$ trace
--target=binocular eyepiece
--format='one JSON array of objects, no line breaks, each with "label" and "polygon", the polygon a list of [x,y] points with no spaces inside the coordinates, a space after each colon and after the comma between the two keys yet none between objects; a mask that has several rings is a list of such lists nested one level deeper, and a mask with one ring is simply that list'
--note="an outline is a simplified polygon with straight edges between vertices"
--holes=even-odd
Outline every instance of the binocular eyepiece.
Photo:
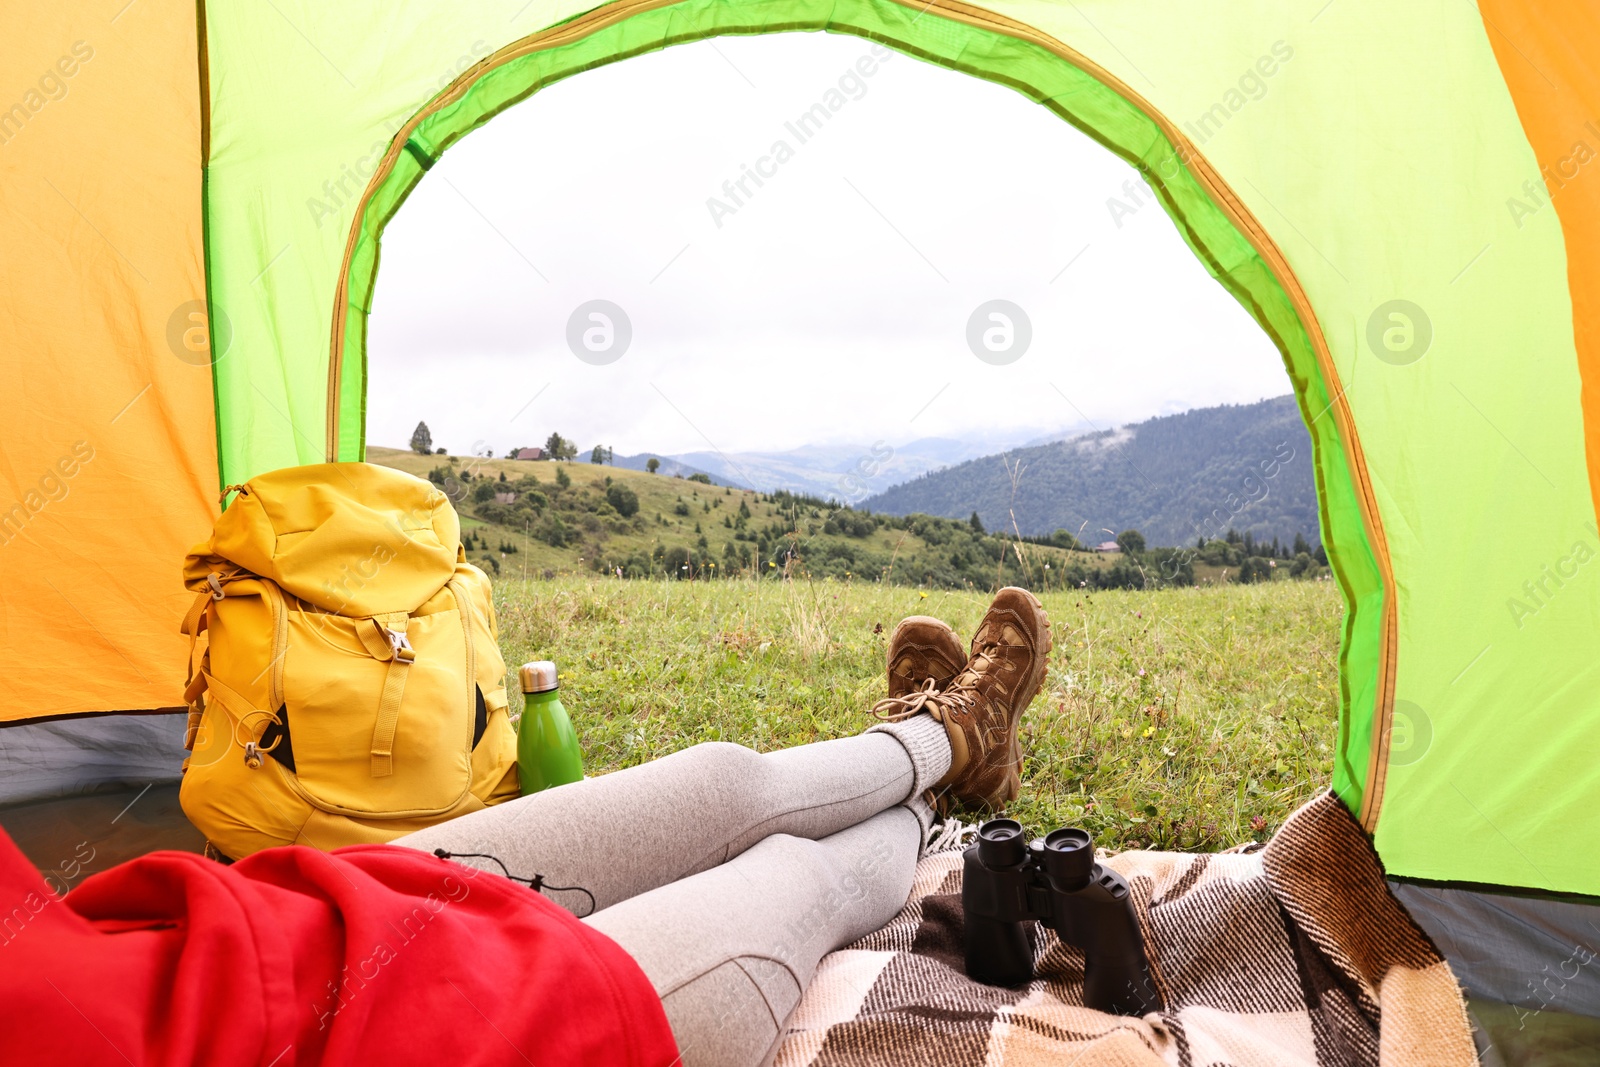
[{"label": "binocular eyepiece", "polygon": [[[1089,882],[1094,866],[1092,837],[1085,831],[1077,828],[1061,828],[1044,837],[1039,850],[1046,876],[1065,892],[1077,892]],[[1023,828],[1018,821],[1010,819],[995,819],[984,823],[979,829],[977,845],[978,859],[985,867],[998,870],[1017,866],[1026,862],[1030,854],[1030,846]]]},{"label": "binocular eyepiece", "polygon": [[1091,1008],[1117,1014],[1142,1015],[1162,1008],[1151,979],[1141,935],[1124,878],[1095,862],[1092,837],[1080,828],[1061,828],[1032,843],[1017,820],[995,819],[980,826],[977,842],[964,853],[963,906],[967,973],[976,980],[995,985],[1019,985],[1032,979],[1034,921],[1048,923],[1062,941],[1080,949],[1085,955],[1085,1005]]}]

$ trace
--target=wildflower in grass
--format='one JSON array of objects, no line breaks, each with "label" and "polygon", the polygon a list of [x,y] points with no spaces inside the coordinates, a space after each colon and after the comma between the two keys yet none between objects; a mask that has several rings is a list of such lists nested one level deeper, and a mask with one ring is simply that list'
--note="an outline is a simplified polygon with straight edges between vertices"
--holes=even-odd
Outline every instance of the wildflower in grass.
[{"label": "wildflower in grass", "polygon": [[1142,737],[1146,739],[1152,738],[1156,733],[1156,727],[1152,725],[1146,728],[1143,732]]}]

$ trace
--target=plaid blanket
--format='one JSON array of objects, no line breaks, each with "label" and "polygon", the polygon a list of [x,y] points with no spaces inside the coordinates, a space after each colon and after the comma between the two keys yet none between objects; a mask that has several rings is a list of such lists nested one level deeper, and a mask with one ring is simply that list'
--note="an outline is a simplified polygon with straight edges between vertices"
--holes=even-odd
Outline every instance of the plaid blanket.
[{"label": "plaid blanket", "polygon": [[1140,1018],[1110,1016],[1082,1007],[1083,956],[1047,931],[1037,944],[1036,980],[1021,989],[984,986],[964,976],[959,851],[936,852],[922,859],[909,903],[888,926],[824,958],[775,1055],[777,1067],[863,1067],[874,1064],[974,1067],[1045,1064],[1207,1067],[1214,1065],[1464,1065],[1478,1063],[1458,983],[1432,943],[1390,895],[1376,855],[1342,802],[1325,793],[1295,813],[1267,844],[1219,854],[1128,852],[1100,858],[1128,879],[1165,1011]]}]

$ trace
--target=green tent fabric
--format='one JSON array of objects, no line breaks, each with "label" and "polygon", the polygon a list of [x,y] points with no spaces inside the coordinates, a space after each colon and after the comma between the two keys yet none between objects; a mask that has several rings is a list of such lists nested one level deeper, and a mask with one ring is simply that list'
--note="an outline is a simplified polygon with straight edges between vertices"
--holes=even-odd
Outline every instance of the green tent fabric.
[{"label": "green tent fabric", "polygon": [[[0,286],[12,342],[0,355],[10,393],[4,459],[15,505],[0,499],[0,602],[7,630],[0,687],[0,800],[43,795],[73,751],[117,751],[132,713],[181,709],[181,592],[173,568],[216,516],[215,490],[282,466],[363,457],[368,324],[385,226],[450,146],[546,85],[644,53],[721,34],[844,33],[1019,92],[1123,158],[1153,188],[1194,254],[1279,347],[1312,438],[1325,544],[1346,603],[1332,788],[1371,835],[1391,878],[1441,894],[1501,891],[1588,908],[1600,891],[1600,850],[1590,812],[1600,805],[1600,527],[1600,184],[1589,165],[1600,153],[1600,11],[1550,0],[1239,0],[1222,6],[1175,0],[725,0],[497,0],[186,5],[148,0],[108,19],[44,5],[19,14],[0,55],[34,82],[1,117]],[[140,777],[86,756],[61,793]]]},{"label": "green tent fabric", "polygon": [[1504,202],[1541,169],[1480,12],[1465,4],[1234,4],[1222,12],[1176,3],[929,5],[863,0],[686,0],[603,6],[485,4],[468,19],[441,7],[401,17],[358,2],[330,10],[211,10],[206,33],[213,91],[206,210],[212,299],[228,313],[236,350],[215,369],[222,476],[228,482],[286,464],[362,455],[366,325],[385,225],[442,152],[501,111],[556,80],[651,50],[718,34],[818,30],[859,35],[944,67],[1015,87],[1141,170],[1197,255],[1279,345],[1313,435],[1326,543],[1350,608],[1341,656],[1343,712],[1333,786],[1370,828],[1390,869],[1411,877],[1581,892],[1600,890],[1600,863],[1567,844],[1596,790],[1586,691],[1600,584],[1572,581],[1531,602],[1523,585],[1589,559],[1596,539],[1563,222],[1553,210],[1515,218]]}]

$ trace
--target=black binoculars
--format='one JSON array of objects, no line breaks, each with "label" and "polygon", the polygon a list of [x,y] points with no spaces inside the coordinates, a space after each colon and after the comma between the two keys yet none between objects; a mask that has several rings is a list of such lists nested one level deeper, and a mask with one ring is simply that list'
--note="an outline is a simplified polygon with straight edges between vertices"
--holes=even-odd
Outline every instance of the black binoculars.
[{"label": "black binoculars", "polygon": [[1064,827],[1030,843],[1020,822],[996,818],[979,827],[977,843],[964,852],[963,902],[966,971],[971,978],[991,985],[1016,986],[1033,979],[1033,920],[1048,924],[1063,942],[1079,948],[1085,955],[1085,1003],[1088,1008],[1115,1014],[1138,1015],[1161,1010],[1162,1004],[1152,982],[1140,931],[1123,877],[1095,862],[1091,835],[1080,829]]}]

